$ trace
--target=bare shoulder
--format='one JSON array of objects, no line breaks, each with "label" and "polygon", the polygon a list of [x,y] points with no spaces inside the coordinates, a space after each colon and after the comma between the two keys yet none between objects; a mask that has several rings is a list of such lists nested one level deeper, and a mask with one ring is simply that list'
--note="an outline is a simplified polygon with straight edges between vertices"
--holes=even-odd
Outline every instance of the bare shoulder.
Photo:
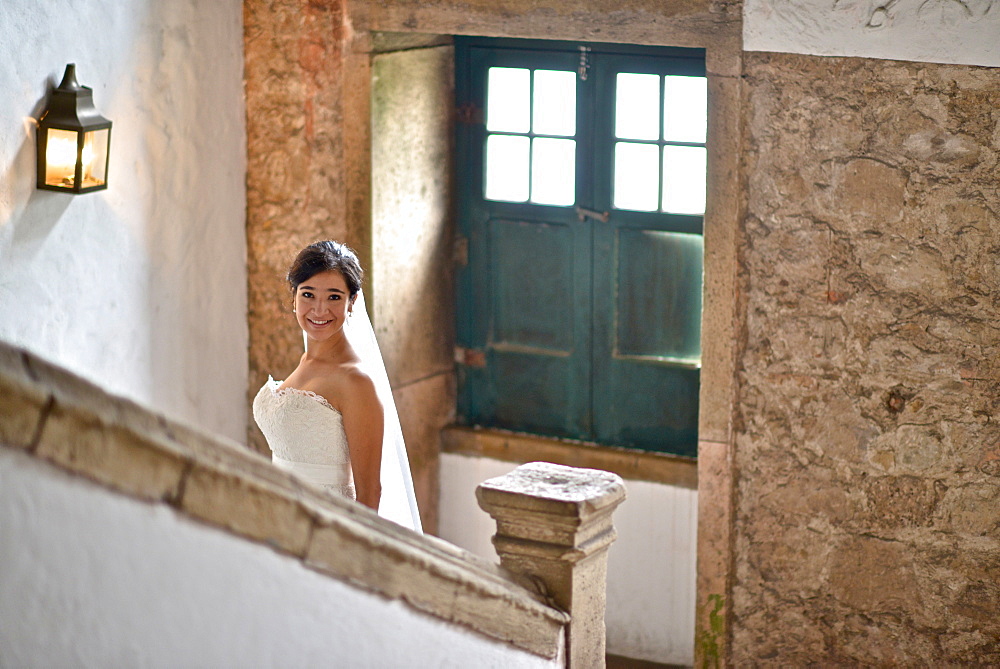
[{"label": "bare shoulder", "polygon": [[374,381],[370,375],[357,364],[339,365],[335,373],[328,374],[323,380],[324,391],[320,393],[329,400],[331,404],[343,413],[345,409],[363,407],[379,402]]},{"label": "bare shoulder", "polygon": [[375,383],[371,376],[358,364],[344,365],[344,372],[341,379],[345,386],[346,390],[354,394],[371,395],[375,395]]}]

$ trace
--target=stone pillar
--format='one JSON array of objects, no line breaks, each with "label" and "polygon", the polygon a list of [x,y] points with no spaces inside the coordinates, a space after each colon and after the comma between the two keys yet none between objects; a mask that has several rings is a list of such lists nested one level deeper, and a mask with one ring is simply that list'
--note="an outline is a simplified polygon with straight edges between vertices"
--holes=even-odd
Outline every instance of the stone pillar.
[{"label": "stone pillar", "polygon": [[567,665],[575,669],[605,666],[605,623],[607,556],[609,547],[616,537],[611,517],[614,510],[625,498],[624,482],[616,474],[599,470],[575,468],[543,462],[523,464],[506,475],[485,481],[477,489],[477,498],[481,507],[497,521],[497,530],[493,541],[503,567],[542,582],[553,603],[571,615],[567,639]]}]

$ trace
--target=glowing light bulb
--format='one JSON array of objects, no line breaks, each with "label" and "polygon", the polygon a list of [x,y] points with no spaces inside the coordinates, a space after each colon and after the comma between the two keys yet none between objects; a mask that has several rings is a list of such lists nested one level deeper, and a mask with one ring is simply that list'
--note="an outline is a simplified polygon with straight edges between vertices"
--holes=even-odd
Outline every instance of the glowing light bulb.
[{"label": "glowing light bulb", "polygon": [[65,169],[72,171],[75,166],[77,155],[77,147],[75,138],[54,136],[50,135],[46,149],[46,161],[50,168]]}]

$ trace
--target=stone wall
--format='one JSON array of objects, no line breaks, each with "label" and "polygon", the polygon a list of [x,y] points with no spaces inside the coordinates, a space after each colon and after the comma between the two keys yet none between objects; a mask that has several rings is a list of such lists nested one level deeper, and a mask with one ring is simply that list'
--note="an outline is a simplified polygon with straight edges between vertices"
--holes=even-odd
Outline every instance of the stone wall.
[{"label": "stone wall", "polygon": [[453,249],[454,216],[451,210],[453,79],[454,52],[450,45],[424,46],[389,44],[401,36],[382,34],[376,37],[385,53],[373,53],[371,69],[372,261],[369,286],[374,296],[374,324],[392,384],[406,442],[424,529],[435,533],[438,526],[440,430],[454,421],[455,403]]},{"label": "stone wall", "polygon": [[[247,183],[248,311],[250,339],[248,404],[269,373],[280,379],[293,370],[302,351],[301,334],[291,313],[291,298],[283,277],[297,250],[316,240],[332,238],[362,247],[365,241],[347,233],[345,172],[341,161],[344,145],[342,122],[343,8],[340,2],[309,2],[305,0],[262,1],[248,0],[244,4],[244,33],[248,163]],[[250,420],[248,442],[259,452],[268,452],[265,440]]]},{"label": "stone wall", "polygon": [[909,665],[1000,662],[1000,429],[1000,366],[995,347],[1000,338],[1000,191],[1000,73],[995,69],[868,60],[748,53],[745,60],[747,210],[740,268],[745,303],[735,461],[737,487],[732,659],[735,665],[828,663]]},{"label": "stone wall", "polygon": [[738,44],[742,18],[742,0],[629,0],[612,4],[602,0],[397,0],[390,2],[377,2],[370,0],[350,0],[352,23],[357,29],[388,31],[590,41],[701,47],[708,43],[715,47]]}]

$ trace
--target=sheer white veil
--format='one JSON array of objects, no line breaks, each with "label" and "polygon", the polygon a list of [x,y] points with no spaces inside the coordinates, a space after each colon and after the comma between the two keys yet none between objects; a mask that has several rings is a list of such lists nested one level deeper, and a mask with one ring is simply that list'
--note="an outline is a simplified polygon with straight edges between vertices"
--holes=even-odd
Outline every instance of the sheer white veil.
[{"label": "sheer white veil", "polygon": [[422,528],[415,497],[407,453],[393,396],[381,352],[365,305],[363,293],[359,292],[351,315],[345,323],[344,330],[349,342],[362,361],[363,366],[375,383],[377,393],[384,407],[384,429],[381,468],[381,498],[378,512],[380,516],[421,533]]}]

